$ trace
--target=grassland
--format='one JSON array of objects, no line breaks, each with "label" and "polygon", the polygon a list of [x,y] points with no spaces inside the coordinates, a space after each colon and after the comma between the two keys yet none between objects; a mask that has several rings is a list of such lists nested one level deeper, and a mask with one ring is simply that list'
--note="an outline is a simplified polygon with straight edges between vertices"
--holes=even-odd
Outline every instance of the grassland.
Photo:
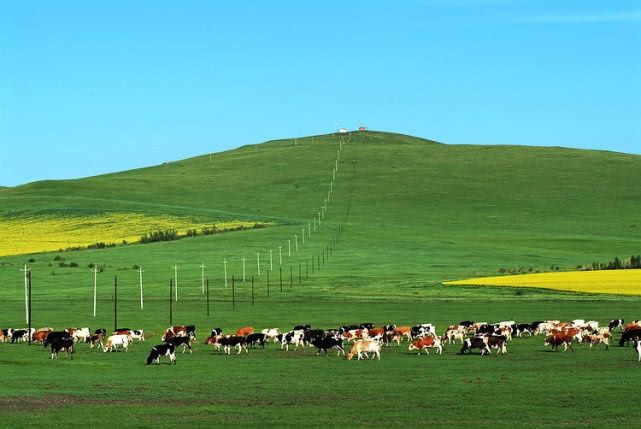
[{"label": "grassland", "polygon": [[641,270],[625,270],[579,271],[542,273],[505,276],[482,277],[449,282],[444,283],[448,285],[502,286],[537,288],[560,290],[583,293],[593,293],[635,295],[641,295]]},{"label": "grassland", "polygon": [[[288,256],[287,245],[316,215],[325,198],[339,145],[336,135],[277,141],[158,166],[78,180],[41,182],[0,190],[0,209],[6,217],[32,210],[111,210],[179,216],[276,222],[274,227],[158,243],[85,251],[0,257],[0,279],[5,297],[1,325],[24,325],[23,278],[19,268],[32,257],[34,325],[113,327],[113,281],[118,275],[120,307],[118,324],[146,329],[154,339],[168,323],[167,297],[174,264],[179,266],[179,301],[175,303],[174,323],[195,323],[201,332],[219,325],[228,331],[242,325],[288,328],[301,322],[329,328],[345,323],[436,323],[438,327],[464,319],[485,320],[586,319],[639,318],[639,297],[513,287],[443,286],[442,281],[495,275],[500,268],[527,267],[542,271],[558,265],[563,269],[639,253],[641,189],[633,185],[641,174],[641,156],[557,148],[452,146],[401,135],[371,132],[354,136],[341,152],[334,193],[321,228]],[[507,356],[458,356],[451,347],[443,357],[409,355],[406,349],[385,349],[382,362],[350,362],[332,357],[316,358],[311,350],[287,353],[271,348],[236,358],[221,356],[200,345],[192,356],[181,356],[176,368],[142,366],[149,344],[137,345],[131,353],[102,354],[80,351],[73,362],[49,362],[42,347],[0,344],[0,366],[7,375],[0,405],[12,411],[4,421],[10,426],[40,425],[55,419],[74,424],[98,424],[118,410],[134,426],[214,425],[271,426],[447,426],[472,424],[478,427],[597,427],[637,425],[634,413],[629,413],[629,400],[640,387],[633,374],[639,367],[630,348],[554,354],[543,350],[541,338],[516,340]],[[98,276],[98,318],[91,318],[92,262],[106,267]],[[213,301],[211,316],[206,317],[199,264],[204,263]],[[139,310],[136,264],[144,267],[145,310]],[[223,286],[223,260],[227,261],[228,277],[235,276],[236,309],[232,309],[232,288]],[[321,268],[310,269],[336,237],[340,225],[343,233]],[[53,262],[56,255],[78,264],[78,268],[60,267]],[[279,245],[283,253],[283,291],[277,255]],[[241,282],[243,256],[246,262],[247,281]],[[252,274],[256,305],[250,305]],[[269,251],[273,254],[273,271],[269,271]],[[267,296],[267,271],[271,289]]]}]

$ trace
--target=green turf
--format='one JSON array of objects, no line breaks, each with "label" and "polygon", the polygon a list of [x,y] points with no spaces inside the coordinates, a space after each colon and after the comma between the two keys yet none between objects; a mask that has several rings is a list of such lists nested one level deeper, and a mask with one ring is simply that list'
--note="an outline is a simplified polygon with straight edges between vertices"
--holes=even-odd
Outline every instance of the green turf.
[{"label": "green turf", "polygon": [[[203,219],[272,219],[278,226],[154,244],[0,258],[0,280],[5,298],[0,325],[24,325],[22,263],[32,257],[34,325],[112,327],[113,276],[118,276],[121,303],[119,324],[143,328],[155,338],[168,323],[166,296],[174,264],[179,266],[179,300],[175,305],[174,323],[195,323],[201,333],[217,325],[229,330],[245,324],[286,329],[302,322],[324,327],[369,321],[379,324],[431,322],[440,327],[465,319],[486,320],[583,319],[639,318],[639,298],[515,289],[441,286],[443,280],[495,274],[499,268],[524,267],[544,271],[555,265],[565,268],[639,253],[641,189],[636,185],[641,172],[641,156],[559,148],[452,146],[395,134],[371,132],[354,136],[342,150],[334,195],[321,228],[289,258],[286,243],[315,217],[326,195],[338,147],[336,135],[270,142],[154,167],[71,181],[48,181],[0,190],[1,216],[131,210],[186,215]],[[483,427],[637,426],[628,404],[638,389],[636,357],[630,348],[601,351],[578,350],[573,354],[544,352],[541,338],[515,340],[508,356],[457,356],[451,347],[441,357],[409,355],[406,349],[385,349],[381,362],[349,362],[335,357],[316,358],[312,350],[284,353],[273,348],[239,357],[223,357],[200,345],[192,356],[180,356],[176,368],[143,366],[150,344],[136,345],[132,353],[102,354],[80,350],[73,362],[49,362],[42,347],[0,344],[0,367],[5,375],[0,406],[8,410],[3,425],[45,424],[58,417],[71,425],[105,423],[117,410],[130,425],[346,426],[435,426],[471,425]],[[92,263],[106,265],[98,277],[98,319],[91,318]],[[204,262],[213,300],[211,317],[206,319],[199,265]],[[137,309],[138,277],[134,263],[145,268],[145,310]],[[311,265],[337,237],[336,250],[312,272]],[[279,288],[278,245],[283,249],[283,292]],[[80,268],[60,268],[53,258],[60,255]],[[237,310],[231,310],[231,275],[235,277]],[[274,264],[267,298],[267,275],[271,248]],[[228,261],[229,286],[223,285],[223,257]],[[251,275],[254,279],[256,305],[251,307]],[[246,258],[246,282],[242,282],[242,256]],[[256,253],[261,253],[261,276],[257,274]],[[345,217],[353,179],[349,217]]]}]

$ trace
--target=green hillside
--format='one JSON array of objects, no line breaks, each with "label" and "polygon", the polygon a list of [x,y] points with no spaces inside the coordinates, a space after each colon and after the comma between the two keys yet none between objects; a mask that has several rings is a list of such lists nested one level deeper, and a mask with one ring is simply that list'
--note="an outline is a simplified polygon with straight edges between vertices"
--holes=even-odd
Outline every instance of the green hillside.
[{"label": "green hillside", "polygon": [[[322,253],[344,216],[350,180],[355,173],[351,211],[341,245],[304,294],[328,292],[364,296],[412,294],[422,296],[447,295],[449,288],[435,287],[443,280],[494,274],[501,268],[524,267],[546,271],[553,265],[569,270],[579,264],[639,253],[641,192],[635,181],[641,176],[641,156],[616,153],[543,147],[449,145],[399,134],[369,132],[352,135],[341,154],[334,196],[322,229],[283,262],[286,271],[295,271]],[[256,252],[262,253],[262,264],[267,264],[269,249],[275,252],[297,233],[315,217],[327,194],[339,145],[336,134],[245,146],[235,150],[156,166],[77,180],[46,181],[0,190],[1,215],[20,216],[34,212],[135,211],[188,215],[203,219],[244,218],[276,221],[278,227],[147,245],[132,245],[110,249],[67,253],[64,258],[78,262],[81,267],[93,262],[106,264],[106,271],[130,268],[134,264],[145,265],[150,280],[164,283],[175,263],[185,267],[184,279],[200,280],[200,262],[208,264],[208,276],[222,282],[223,258],[227,258],[229,274],[240,275],[243,255],[247,261],[247,275],[257,274]],[[37,256],[34,269],[42,263],[48,281],[63,286],[86,277],[86,271],[47,267],[53,256]],[[6,285],[21,280],[16,268],[26,257],[1,258],[0,278]]]}]

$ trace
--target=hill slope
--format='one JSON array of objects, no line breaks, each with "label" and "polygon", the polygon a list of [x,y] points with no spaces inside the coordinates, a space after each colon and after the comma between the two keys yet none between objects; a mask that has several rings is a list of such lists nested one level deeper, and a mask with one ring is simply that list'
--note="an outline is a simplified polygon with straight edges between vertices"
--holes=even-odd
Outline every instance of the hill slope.
[{"label": "hill slope", "polygon": [[[382,294],[431,295],[441,290],[423,287],[443,280],[494,274],[501,267],[525,266],[543,270],[554,264],[569,269],[578,264],[639,253],[641,226],[637,216],[641,208],[641,190],[635,183],[641,175],[641,157],[617,153],[541,147],[444,145],[427,140],[390,133],[369,132],[354,135],[341,154],[335,194],[322,229],[282,263],[295,271],[321,254],[345,211],[353,162],[356,172],[350,217],[342,244],[314,283],[316,291],[375,296]],[[267,264],[267,252],[287,249],[288,243],[316,216],[328,189],[339,144],[337,135],[298,139],[275,141],[158,166],[77,180],[39,182],[0,191],[3,216],[19,216],[36,211],[135,211],[189,215],[203,219],[244,218],[275,220],[280,227],[141,246],[131,246],[69,254],[82,265],[98,261],[116,270],[144,262],[153,281],[165,281],[174,262],[189,268],[184,277],[199,281],[198,265],[204,260],[211,268],[210,275],[222,282],[223,257],[228,259],[230,273],[240,274],[242,256],[251,261],[251,272],[257,274],[256,252],[263,254],[261,264]],[[25,258],[3,258],[2,280],[20,281],[16,268]],[[87,275],[65,271],[64,283]],[[62,282],[54,267],[49,282]]]}]

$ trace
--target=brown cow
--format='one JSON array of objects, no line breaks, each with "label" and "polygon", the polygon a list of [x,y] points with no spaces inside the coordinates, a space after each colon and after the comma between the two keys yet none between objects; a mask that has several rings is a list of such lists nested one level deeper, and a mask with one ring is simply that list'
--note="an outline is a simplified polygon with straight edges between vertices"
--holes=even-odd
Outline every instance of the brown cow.
[{"label": "brown cow", "polygon": [[235,336],[246,336],[254,333],[254,328],[252,327],[245,327],[238,329],[235,334]]},{"label": "brown cow", "polygon": [[572,343],[574,336],[566,333],[558,333],[550,336],[545,339],[544,346],[551,345],[552,351],[556,351],[560,345],[564,345],[564,352],[568,350],[568,346],[573,352]]},{"label": "brown cow", "polygon": [[35,332],[32,336],[32,341],[40,343],[43,343],[50,332],[44,331],[37,331],[39,332]]},{"label": "brown cow", "polygon": [[425,350],[426,354],[430,355],[429,354],[428,348],[436,348],[438,354],[442,354],[442,345],[440,337],[433,337],[429,336],[423,337],[418,339],[410,344],[408,349],[411,351],[414,350],[418,350],[418,356],[421,350]]}]

